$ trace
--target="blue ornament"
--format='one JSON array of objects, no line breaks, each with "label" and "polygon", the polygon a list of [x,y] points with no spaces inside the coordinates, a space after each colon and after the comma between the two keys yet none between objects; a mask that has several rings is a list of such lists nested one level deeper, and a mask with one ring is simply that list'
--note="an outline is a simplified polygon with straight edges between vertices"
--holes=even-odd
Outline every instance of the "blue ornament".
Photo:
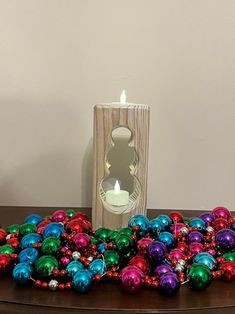
[{"label": "blue ornament", "polygon": [[165,232],[161,232],[158,237],[158,240],[164,244],[167,248],[168,249],[172,247],[174,245],[175,241],[174,237],[170,232],[164,231]]},{"label": "blue ornament", "polygon": [[160,231],[164,230],[164,225],[162,223],[160,219],[156,218],[150,221],[151,227],[151,231],[155,234],[160,232]]},{"label": "blue ornament", "polygon": [[161,215],[160,215],[157,217],[161,222],[165,228],[169,228],[171,226],[172,222],[172,221],[168,215],[163,214]]},{"label": "blue ornament", "polygon": [[24,249],[19,253],[18,258],[21,264],[22,263],[28,263],[32,264],[38,259],[39,255],[38,250],[34,248],[29,247]]},{"label": "blue ornament", "polygon": [[69,276],[72,277],[79,271],[83,269],[83,264],[81,262],[77,261],[73,261],[71,262],[66,266],[66,270],[67,270]]},{"label": "blue ornament", "polygon": [[12,274],[12,276],[17,285],[25,285],[29,283],[32,272],[33,271],[31,266],[27,263],[18,263],[14,268]]},{"label": "blue ornament", "polygon": [[99,245],[98,243],[97,249],[99,253],[104,254],[106,245],[106,243],[100,243]]},{"label": "blue ornament", "polygon": [[65,231],[64,228],[63,224],[59,223],[58,223],[54,222],[56,223],[51,223],[46,226],[43,232],[43,237],[44,239],[49,237],[52,236],[59,238],[60,238],[61,234]]},{"label": "blue ornament", "polygon": [[98,275],[102,275],[104,274],[106,270],[106,266],[105,262],[101,259],[97,259],[93,261],[90,264],[88,269],[90,270],[90,271],[94,276],[98,274]]},{"label": "blue ornament", "polygon": [[30,215],[29,215],[25,218],[24,223],[29,223],[37,225],[44,219],[39,215],[37,214],[32,214]]},{"label": "blue ornament", "polygon": [[189,226],[193,228],[198,228],[200,230],[205,230],[206,226],[206,225],[205,221],[200,218],[194,218],[189,222]]},{"label": "blue ornament", "polygon": [[199,253],[194,257],[193,262],[197,264],[202,264],[206,266],[212,270],[215,266],[216,265],[216,261],[214,257],[210,254],[206,252],[201,252],[203,253]]},{"label": "blue ornament", "polygon": [[93,276],[91,272],[87,270],[80,270],[74,275],[72,283],[73,288],[78,292],[83,293],[84,293],[88,291],[91,285]]},{"label": "blue ornament", "polygon": [[26,248],[30,247],[35,244],[38,243],[39,243],[43,240],[42,239],[41,235],[40,235],[36,233],[28,233],[30,234],[26,234],[22,239],[20,243],[21,248]]},{"label": "blue ornament", "polygon": [[235,223],[233,223],[232,225],[231,223],[230,230],[231,228],[234,232],[235,230]]},{"label": "blue ornament", "polygon": [[139,227],[138,233],[141,235],[144,235],[150,231],[151,227],[150,221],[149,220],[146,216],[140,215],[135,215],[131,217],[128,223],[128,227],[132,228],[136,226]]}]

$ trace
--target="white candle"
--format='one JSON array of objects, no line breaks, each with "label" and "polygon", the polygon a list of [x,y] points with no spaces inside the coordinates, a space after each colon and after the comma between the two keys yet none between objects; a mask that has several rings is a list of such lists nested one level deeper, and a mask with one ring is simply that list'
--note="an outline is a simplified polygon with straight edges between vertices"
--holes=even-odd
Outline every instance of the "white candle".
[{"label": "white candle", "polygon": [[108,190],[105,195],[106,197],[106,202],[111,205],[116,206],[123,206],[128,204],[129,202],[129,192],[124,190],[120,190],[120,186],[117,180],[116,182],[113,190]]}]

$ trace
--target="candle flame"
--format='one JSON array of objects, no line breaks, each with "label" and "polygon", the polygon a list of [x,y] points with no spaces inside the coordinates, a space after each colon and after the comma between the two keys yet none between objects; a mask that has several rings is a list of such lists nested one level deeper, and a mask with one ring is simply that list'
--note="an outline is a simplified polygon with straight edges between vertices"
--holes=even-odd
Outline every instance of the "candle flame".
[{"label": "candle flame", "polygon": [[126,104],[126,99],[127,99],[125,90],[123,90],[120,97],[120,103],[122,104]]},{"label": "candle flame", "polygon": [[120,190],[120,186],[118,180],[116,180],[114,187],[114,191],[117,192],[121,191]]}]

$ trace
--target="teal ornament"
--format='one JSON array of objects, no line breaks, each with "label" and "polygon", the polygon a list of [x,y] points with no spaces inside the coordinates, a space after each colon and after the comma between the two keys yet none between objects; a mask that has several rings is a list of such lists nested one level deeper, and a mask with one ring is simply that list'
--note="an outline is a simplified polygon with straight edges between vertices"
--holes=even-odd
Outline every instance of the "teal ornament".
[{"label": "teal ornament", "polygon": [[164,231],[164,226],[160,219],[158,218],[156,218],[150,221],[151,227],[151,232],[154,234],[156,234],[162,231],[163,229]]},{"label": "teal ornament", "polygon": [[38,225],[43,219],[40,215],[36,214],[33,214],[29,215],[25,218],[24,223],[30,223],[36,225]]},{"label": "teal ornament", "polygon": [[22,263],[27,263],[31,264],[35,263],[39,256],[38,250],[34,248],[29,247],[24,249],[19,253],[18,258],[21,264]]},{"label": "teal ornament", "polygon": [[30,247],[37,243],[39,243],[43,240],[42,239],[41,235],[40,235],[36,233],[30,233],[26,235],[22,238],[22,239],[20,243],[20,245],[22,249]]},{"label": "teal ornament", "polygon": [[97,260],[93,260],[90,264],[88,268],[88,269],[94,276],[97,275],[97,274],[102,276],[106,271],[106,266],[105,262],[101,259],[95,259]]},{"label": "teal ornament", "polygon": [[190,219],[189,226],[193,228],[197,228],[199,230],[204,230],[206,229],[206,225],[205,221],[200,218],[193,218],[191,221]]},{"label": "teal ornament", "polygon": [[101,243],[97,245],[97,249],[99,253],[104,254],[106,249],[105,250],[106,244],[107,243]]},{"label": "teal ornament", "polygon": [[164,244],[167,248],[168,249],[172,248],[175,242],[174,236],[169,232],[165,231],[163,232],[161,232],[158,237],[158,240]]},{"label": "teal ornament", "polygon": [[163,224],[164,228],[169,228],[171,226],[172,222],[172,221],[168,215],[163,214],[161,215],[160,215],[157,217],[161,222]]},{"label": "teal ornament", "polygon": [[43,237],[44,239],[52,236],[55,237],[60,238],[61,234],[65,231],[64,228],[63,224],[54,222],[55,223],[51,223],[46,226],[43,232]]},{"label": "teal ornament", "polygon": [[142,236],[149,232],[151,229],[151,225],[149,220],[146,216],[140,215],[135,215],[131,217],[128,223],[128,227],[133,229],[134,227],[138,227],[138,234],[140,234]]},{"label": "teal ornament", "polygon": [[17,285],[25,285],[29,283],[33,270],[31,266],[27,263],[18,263],[14,268],[12,274],[12,276]]},{"label": "teal ornament", "polygon": [[68,274],[70,277],[74,277],[75,274],[79,271],[83,269],[83,264],[81,262],[77,261],[74,261],[70,262],[66,267],[66,271],[67,269]]},{"label": "teal ornament", "polygon": [[210,254],[206,252],[201,252],[203,253],[199,253],[194,257],[193,262],[197,264],[202,264],[206,266],[211,270],[215,268],[216,264],[216,261],[214,257]]},{"label": "teal ornament", "polygon": [[79,270],[74,276],[72,282],[72,286],[74,289],[75,290],[80,293],[86,293],[90,288],[92,281],[93,276],[91,272],[88,270]]}]

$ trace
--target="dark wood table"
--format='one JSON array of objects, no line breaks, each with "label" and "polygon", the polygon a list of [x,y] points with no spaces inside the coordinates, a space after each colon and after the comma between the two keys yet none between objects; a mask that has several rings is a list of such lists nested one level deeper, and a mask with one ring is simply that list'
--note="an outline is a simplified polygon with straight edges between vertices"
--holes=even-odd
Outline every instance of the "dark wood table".
[{"label": "dark wood table", "polygon": [[[94,287],[88,294],[82,295],[73,291],[59,292],[54,292],[38,290],[31,286],[23,287],[16,286],[11,278],[5,277],[0,277],[0,314],[11,313],[17,314],[22,313],[35,313],[39,314],[46,313],[51,314],[68,313],[76,313],[80,314],[87,313],[96,313],[98,314],[111,313],[180,313],[189,314],[218,313],[222,314],[235,313],[235,284],[218,281],[214,281],[206,291],[198,292],[193,291],[185,284],[175,296],[170,298],[162,296],[156,291],[144,289],[138,295],[130,295],[124,294],[118,285],[111,282],[103,283]],[[0,223],[4,226],[14,223],[22,223],[24,217],[31,213],[39,213],[42,215],[50,214],[56,208],[39,208],[7,207],[0,207]],[[149,210],[148,214],[151,218],[159,214],[168,211],[156,210]],[[184,216],[194,216],[199,214],[199,211],[184,211]],[[86,212],[90,217],[90,209],[78,210]]]}]

